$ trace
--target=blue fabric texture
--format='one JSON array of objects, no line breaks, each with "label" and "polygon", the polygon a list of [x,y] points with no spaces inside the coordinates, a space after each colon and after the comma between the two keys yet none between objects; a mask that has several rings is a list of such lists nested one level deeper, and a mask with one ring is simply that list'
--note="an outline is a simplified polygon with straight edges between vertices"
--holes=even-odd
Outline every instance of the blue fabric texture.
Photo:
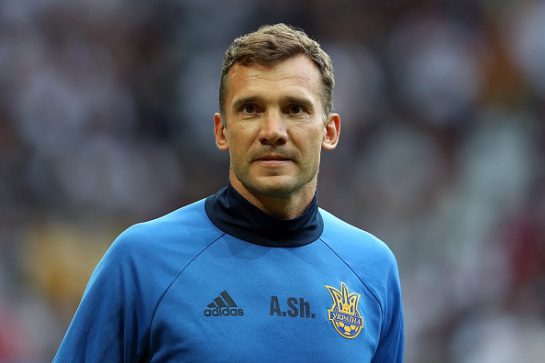
[{"label": "blue fabric texture", "polygon": [[[130,227],[116,239],[94,271],[70,326],[53,362],[281,362],[334,362],[339,361],[396,363],[403,361],[403,314],[397,264],[390,249],[375,237],[344,222],[318,207],[315,199],[303,217],[295,222],[300,225],[290,232],[289,221],[280,221],[251,209],[250,218],[245,200],[229,186],[213,196],[189,205],[157,219]],[[268,244],[266,234],[274,236]]]}]

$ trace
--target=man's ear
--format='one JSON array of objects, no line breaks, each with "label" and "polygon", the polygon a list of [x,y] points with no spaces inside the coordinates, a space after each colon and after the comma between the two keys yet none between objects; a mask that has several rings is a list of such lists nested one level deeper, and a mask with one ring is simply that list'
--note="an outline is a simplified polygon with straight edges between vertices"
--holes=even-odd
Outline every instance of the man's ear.
[{"label": "man's ear", "polygon": [[340,135],[341,129],[341,119],[339,114],[333,113],[328,115],[328,119],[325,125],[325,132],[322,143],[322,148],[327,151],[335,149],[338,143]]},{"label": "man's ear", "polygon": [[225,134],[226,130],[224,122],[220,113],[215,113],[214,116],[214,132],[216,145],[219,150],[223,151],[228,150],[228,144],[227,139]]}]

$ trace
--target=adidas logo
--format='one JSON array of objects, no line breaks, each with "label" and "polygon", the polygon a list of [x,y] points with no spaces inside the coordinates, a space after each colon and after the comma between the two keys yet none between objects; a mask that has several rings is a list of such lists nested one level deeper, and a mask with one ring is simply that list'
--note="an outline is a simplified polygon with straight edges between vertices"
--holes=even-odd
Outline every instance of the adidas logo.
[{"label": "adidas logo", "polygon": [[210,317],[216,317],[239,316],[243,316],[245,311],[241,308],[237,307],[237,305],[230,295],[225,290],[220,293],[220,296],[216,297],[212,303],[208,304],[207,308],[203,312],[205,316]]}]

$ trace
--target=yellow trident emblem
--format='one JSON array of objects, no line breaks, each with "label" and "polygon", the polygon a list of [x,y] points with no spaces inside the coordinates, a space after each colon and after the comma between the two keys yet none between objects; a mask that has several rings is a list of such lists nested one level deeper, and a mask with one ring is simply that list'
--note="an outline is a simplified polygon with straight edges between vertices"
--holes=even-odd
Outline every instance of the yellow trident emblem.
[{"label": "yellow trident emblem", "polygon": [[337,332],[342,336],[349,339],[357,337],[363,328],[363,318],[358,310],[358,306],[360,295],[356,293],[350,293],[344,282],[341,282],[341,289],[339,290],[331,286],[325,286],[333,300],[333,305],[328,311],[328,318],[332,323]]}]

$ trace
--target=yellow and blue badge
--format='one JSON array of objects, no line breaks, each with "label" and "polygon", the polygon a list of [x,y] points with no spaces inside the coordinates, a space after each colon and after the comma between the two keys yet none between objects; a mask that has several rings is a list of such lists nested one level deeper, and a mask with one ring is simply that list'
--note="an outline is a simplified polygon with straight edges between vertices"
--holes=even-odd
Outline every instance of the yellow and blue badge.
[{"label": "yellow and blue badge", "polygon": [[354,293],[350,294],[348,289],[344,282],[341,282],[341,286],[339,290],[331,286],[324,286],[329,292],[333,300],[333,305],[328,311],[328,318],[331,322],[338,333],[345,338],[352,339],[358,336],[363,327],[363,318],[358,309],[360,294]]}]

